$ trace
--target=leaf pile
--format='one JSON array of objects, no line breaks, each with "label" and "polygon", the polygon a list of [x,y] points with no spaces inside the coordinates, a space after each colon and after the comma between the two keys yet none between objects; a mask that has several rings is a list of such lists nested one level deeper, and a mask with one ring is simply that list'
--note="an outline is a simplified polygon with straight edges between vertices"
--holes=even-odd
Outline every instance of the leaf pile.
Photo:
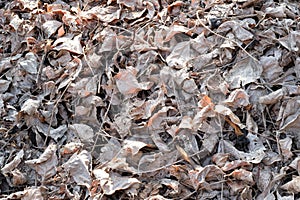
[{"label": "leaf pile", "polygon": [[0,143],[0,194],[1,199],[161,199],[300,199],[300,59],[299,2],[290,0],[277,1],[273,0],[194,0],[186,1],[152,0],[116,0],[98,1],[86,0],[64,1],[14,0],[0,3],[0,19],[0,53]]}]

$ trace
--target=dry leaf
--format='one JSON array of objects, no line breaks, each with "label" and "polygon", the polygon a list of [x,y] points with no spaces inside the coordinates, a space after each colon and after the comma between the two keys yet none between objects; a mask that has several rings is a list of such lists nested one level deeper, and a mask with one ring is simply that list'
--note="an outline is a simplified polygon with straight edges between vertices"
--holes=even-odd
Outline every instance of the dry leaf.
[{"label": "dry leaf", "polygon": [[300,176],[294,176],[292,180],[281,186],[282,189],[287,190],[290,192],[298,194],[300,191]]},{"label": "dry leaf", "polygon": [[58,159],[56,154],[57,148],[57,146],[53,144],[49,145],[40,157],[36,159],[24,161],[26,162],[24,163],[28,165],[32,168],[42,177],[42,182],[48,179],[54,175],[56,174],[57,170]]}]

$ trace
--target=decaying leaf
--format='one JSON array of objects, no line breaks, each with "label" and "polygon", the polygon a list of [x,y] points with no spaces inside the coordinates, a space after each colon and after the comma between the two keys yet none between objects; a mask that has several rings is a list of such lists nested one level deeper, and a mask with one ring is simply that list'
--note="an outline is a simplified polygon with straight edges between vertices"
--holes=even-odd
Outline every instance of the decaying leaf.
[{"label": "decaying leaf", "polygon": [[1,169],[1,173],[6,176],[10,173],[16,168],[17,168],[20,163],[21,163],[24,155],[24,150],[20,150],[22,151],[19,151],[12,161],[8,163],[3,167]]},{"label": "decaying leaf", "polygon": [[128,69],[128,70],[121,72],[120,72],[115,76],[116,82],[116,84],[118,88],[121,93],[127,95],[134,94],[140,91],[141,90],[149,90],[152,85],[153,84],[149,82],[139,83],[137,79],[136,78],[136,71],[133,69]]},{"label": "decaying leaf", "polygon": [[63,166],[64,170],[68,173],[71,179],[76,182],[76,184],[80,185],[85,186],[88,188],[90,187],[91,183],[90,171],[91,157],[90,153],[84,150],[82,152],[78,153],[74,153],[67,162],[63,164]]},{"label": "decaying leaf", "polygon": [[96,169],[92,171],[94,172],[93,173],[96,178],[100,180],[100,184],[105,194],[111,195],[112,194],[119,190],[125,190],[131,187],[135,187],[135,186],[139,185],[140,181],[139,182],[136,178],[132,178],[124,176],[120,176],[116,173],[111,172],[109,173],[104,170],[100,169]]},{"label": "decaying leaf", "polygon": [[290,192],[298,194],[300,191],[300,177],[298,176],[294,177],[293,178],[293,179],[285,184],[281,186],[282,189],[287,190]]},{"label": "decaying leaf", "polygon": [[12,0],[0,2],[0,145],[0,199],[193,199],[259,199],[294,199],[299,197],[300,108],[300,58],[299,3],[294,0],[238,0],[230,1],[200,0],[182,1],[156,0],[61,1]]},{"label": "decaying leaf", "polygon": [[52,145],[49,145],[40,157],[36,159],[30,160],[25,161],[25,164],[29,165],[32,168],[42,177],[42,181],[45,181],[51,177],[56,174],[57,170],[58,159],[56,154],[57,148],[58,147],[54,144],[50,144]]}]

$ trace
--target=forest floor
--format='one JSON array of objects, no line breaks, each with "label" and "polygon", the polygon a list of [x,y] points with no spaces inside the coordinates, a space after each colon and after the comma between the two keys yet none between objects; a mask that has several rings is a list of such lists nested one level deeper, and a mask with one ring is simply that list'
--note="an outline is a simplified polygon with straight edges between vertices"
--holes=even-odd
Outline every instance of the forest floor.
[{"label": "forest floor", "polygon": [[292,200],[300,198],[300,7],[297,0],[199,0],[178,1],[166,0],[56,0],[1,0],[0,5],[0,172],[0,199],[19,199],[23,200],[40,199],[60,200],[65,199],[139,199],[143,200],[190,199]]}]

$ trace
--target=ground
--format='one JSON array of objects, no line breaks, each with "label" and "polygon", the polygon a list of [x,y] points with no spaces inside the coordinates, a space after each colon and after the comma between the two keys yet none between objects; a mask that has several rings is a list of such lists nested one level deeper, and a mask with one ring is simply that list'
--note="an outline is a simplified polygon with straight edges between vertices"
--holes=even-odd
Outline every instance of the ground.
[{"label": "ground", "polygon": [[39,1],[35,0],[1,0],[0,5],[0,59],[0,199],[104,199],[146,199],[150,200],[179,199],[300,199],[300,58],[300,24],[299,19],[300,7],[298,1],[286,0],[194,0],[185,1],[151,0],[110,0],[106,1],[78,0]]}]

